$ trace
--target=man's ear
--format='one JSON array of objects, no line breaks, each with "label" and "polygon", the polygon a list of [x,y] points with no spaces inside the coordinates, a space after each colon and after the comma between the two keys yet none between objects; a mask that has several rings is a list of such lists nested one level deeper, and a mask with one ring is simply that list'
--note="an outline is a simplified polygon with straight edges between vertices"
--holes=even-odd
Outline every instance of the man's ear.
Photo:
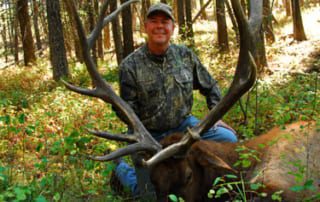
[{"label": "man's ear", "polygon": [[221,158],[218,156],[212,153],[208,152],[209,151],[204,148],[206,147],[193,147],[191,151],[190,152],[194,157],[194,158],[201,166],[205,167],[222,168],[227,169],[234,172],[238,172],[235,170],[227,163]]}]

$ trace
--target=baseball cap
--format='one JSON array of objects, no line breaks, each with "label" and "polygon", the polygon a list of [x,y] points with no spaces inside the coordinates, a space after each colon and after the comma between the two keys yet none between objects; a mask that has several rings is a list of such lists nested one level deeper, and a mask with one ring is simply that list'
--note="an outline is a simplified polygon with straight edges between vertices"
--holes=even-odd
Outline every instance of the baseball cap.
[{"label": "baseball cap", "polygon": [[147,15],[145,16],[149,17],[152,13],[157,12],[162,12],[164,13],[174,21],[174,17],[173,16],[171,7],[169,5],[162,3],[158,3],[153,5],[148,9]]}]

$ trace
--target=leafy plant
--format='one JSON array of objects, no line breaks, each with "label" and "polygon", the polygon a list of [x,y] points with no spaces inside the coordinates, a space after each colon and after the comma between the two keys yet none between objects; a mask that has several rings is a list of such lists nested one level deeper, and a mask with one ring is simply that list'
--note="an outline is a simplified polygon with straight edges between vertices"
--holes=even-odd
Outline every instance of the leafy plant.
[{"label": "leafy plant", "polygon": [[239,158],[234,165],[236,167],[241,166],[239,167],[246,168],[247,168],[251,166],[252,164],[252,160],[259,161],[261,161],[258,156],[258,152],[256,150],[250,149],[244,146],[238,146],[236,149],[237,153],[239,154]]},{"label": "leafy plant", "polygon": [[254,196],[265,197],[267,196],[267,194],[262,192],[257,191],[264,186],[263,184],[259,183],[249,183],[244,181],[242,177],[242,172],[240,175],[240,179],[235,175],[230,174],[219,177],[216,178],[213,183],[212,189],[209,190],[208,194],[208,198],[212,199],[215,198],[221,198],[225,196],[227,196],[228,200],[237,201],[248,201],[248,196],[249,198]]}]

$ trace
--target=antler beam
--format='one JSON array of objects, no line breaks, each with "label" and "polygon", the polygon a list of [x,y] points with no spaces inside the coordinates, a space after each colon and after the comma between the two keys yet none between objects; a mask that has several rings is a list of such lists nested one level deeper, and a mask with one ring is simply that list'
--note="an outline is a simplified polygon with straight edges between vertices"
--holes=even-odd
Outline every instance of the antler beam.
[{"label": "antler beam", "polygon": [[130,126],[133,130],[133,134],[127,137],[124,135],[112,135],[106,132],[90,131],[96,136],[114,140],[123,141],[130,143],[138,142],[127,147],[116,151],[104,156],[98,157],[91,156],[92,159],[99,160],[111,160],[137,151],[146,150],[155,153],[161,149],[161,145],[156,141],[146,129],[135,113],[125,101],[117,95],[110,85],[104,80],[97,70],[96,66],[90,53],[90,51],[104,25],[116,17],[122,9],[134,2],[140,2],[137,0],[131,0],[122,5],[115,11],[108,16],[104,18],[107,7],[108,1],[105,1],[101,8],[98,21],[96,26],[88,38],[87,38],[80,18],[77,11],[73,0],[66,1],[66,5],[69,7],[76,22],[76,26],[82,49],[85,64],[90,76],[96,88],[90,89],[81,88],[64,81],[63,82],[67,88],[75,92],[85,95],[99,98],[103,100],[104,102],[109,103],[125,117],[126,117]]}]

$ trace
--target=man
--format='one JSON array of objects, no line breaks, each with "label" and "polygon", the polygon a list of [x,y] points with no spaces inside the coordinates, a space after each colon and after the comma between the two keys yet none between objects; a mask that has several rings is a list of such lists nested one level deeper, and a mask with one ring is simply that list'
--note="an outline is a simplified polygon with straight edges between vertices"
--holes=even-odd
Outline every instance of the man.
[{"label": "man", "polygon": [[[200,120],[191,115],[191,110],[193,102],[193,90],[198,89],[200,93],[206,97],[207,105],[210,110],[220,101],[221,95],[216,81],[213,79],[194,53],[186,47],[172,44],[169,42],[174,31],[174,19],[171,8],[167,5],[162,3],[158,3],[150,7],[147,13],[147,18],[144,25],[146,33],[148,37],[147,43],[141,47],[124,59],[120,66],[120,95],[133,109],[145,126],[155,139],[159,141],[172,132],[183,132],[189,127],[195,126]],[[236,142],[237,140],[234,130],[220,120],[219,123],[208,131],[202,137],[203,139],[228,142]],[[130,188],[134,194],[138,194],[135,171],[122,161],[116,166],[116,173],[122,183]]]}]

